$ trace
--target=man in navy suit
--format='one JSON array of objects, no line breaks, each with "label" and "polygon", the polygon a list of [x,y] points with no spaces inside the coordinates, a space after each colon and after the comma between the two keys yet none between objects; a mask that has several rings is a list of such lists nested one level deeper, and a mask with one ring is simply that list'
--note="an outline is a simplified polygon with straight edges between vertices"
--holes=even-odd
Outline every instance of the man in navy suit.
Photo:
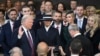
[{"label": "man in navy suit", "polygon": [[12,47],[13,47],[17,46],[22,49],[23,56],[35,56],[35,52],[36,40],[35,36],[34,31],[31,30],[32,26],[33,26],[34,18],[32,15],[24,15],[22,18],[21,22],[21,26],[13,32],[12,38],[13,40],[12,41],[12,45],[11,43]]},{"label": "man in navy suit", "polygon": [[86,23],[87,25],[87,20],[84,15],[84,6],[82,5],[78,5],[76,8],[76,17],[75,22],[78,26],[80,29],[81,34],[83,35],[85,31]]},{"label": "man in navy suit", "polygon": [[[72,41],[76,39],[79,39],[81,41],[82,45],[82,49],[83,49],[81,53],[80,52],[80,56],[84,55],[87,56],[93,56],[93,47],[90,40],[82,35],[79,31],[79,27],[75,24],[71,24],[70,26],[69,24],[68,30],[72,38]],[[66,54],[69,56],[69,53]],[[70,45],[71,44],[68,45],[69,47]],[[71,41],[69,42],[71,43]],[[68,50],[67,49],[67,51],[68,51]]]},{"label": "man in navy suit", "polygon": [[54,21],[52,25],[54,28],[58,30],[60,39],[61,39],[61,43],[64,49],[65,45],[65,40],[63,36],[63,26],[64,28],[62,21],[63,23],[62,18],[62,12],[59,11],[55,11],[52,16],[52,17],[54,20]]},{"label": "man in navy suit", "polygon": [[1,43],[4,50],[4,56],[9,56],[9,53],[8,53],[11,47],[10,46],[11,42],[10,44],[11,38],[11,36],[14,29],[13,26],[14,28],[14,21],[16,20],[17,16],[17,11],[15,9],[11,9],[8,13],[9,20],[8,23],[5,24],[2,28],[0,38],[0,43]]},{"label": "man in navy suit", "polygon": [[21,15],[18,20],[16,20],[14,24],[16,26],[13,28],[18,28],[21,24],[21,20],[24,15],[30,15],[31,13],[31,8],[27,6],[23,6],[21,10]]}]

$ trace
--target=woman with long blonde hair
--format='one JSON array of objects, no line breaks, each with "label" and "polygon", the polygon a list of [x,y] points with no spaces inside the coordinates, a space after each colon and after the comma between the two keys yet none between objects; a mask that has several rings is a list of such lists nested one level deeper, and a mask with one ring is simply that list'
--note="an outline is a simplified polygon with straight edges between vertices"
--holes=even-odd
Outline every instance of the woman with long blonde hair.
[{"label": "woman with long blonde hair", "polygon": [[93,16],[89,16],[88,19],[87,23],[86,28],[85,36],[90,39],[93,45],[94,53],[95,54],[99,52],[98,46],[100,41],[100,26],[99,21],[100,23],[100,17],[97,15],[91,15]]}]

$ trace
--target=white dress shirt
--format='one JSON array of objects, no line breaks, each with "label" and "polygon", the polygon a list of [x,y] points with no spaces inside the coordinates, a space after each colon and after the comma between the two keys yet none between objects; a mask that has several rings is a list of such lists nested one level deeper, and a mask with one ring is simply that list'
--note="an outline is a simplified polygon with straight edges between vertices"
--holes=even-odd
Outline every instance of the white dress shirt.
[{"label": "white dress shirt", "polygon": [[77,54],[71,54],[71,56],[80,56]]},{"label": "white dress shirt", "polygon": [[[28,31],[31,38],[32,43],[33,41],[32,36],[29,30],[28,30],[22,25],[23,30],[25,33],[28,39],[28,35],[27,31]],[[22,36],[19,36],[18,34],[18,39],[21,39]]]},{"label": "white dress shirt", "polygon": [[80,18],[77,16],[76,15],[77,20],[77,24],[79,28],[82,28],[84,17],[84,16],[81,18]]},{"label": "white dress shirt", "polygon": [[63,25],[66,26],[68,26],[68,22],[64,22],[63,20]]},{"label": "white dress shirt", "polygon": [[62,24],[60,23],[61,24],[56,25],[58,24],[54,24],[54,28],[57,28],[58,26],[58,31],[60,35],[61,31]]},{"label": "white dress shirt", "polygon": [[14,22],[10,20],[11,31],[12,30],[13,32]]},{"label": "white dress shirt", "polygon": [[45,25],[45,29],[47,33],[48,31],[50,27],[51,26],[46,27]]},{"label": "white dress shirt", "polygon": [[81,33],[78,33],[73,36],[75,37],[79,35],[81,35]]},{"label": "white dress shirt", "polygon": [[0,26],[1,27],[6,24],[8,21],[9,20],[5,20],[3,25],[1,23]]}]

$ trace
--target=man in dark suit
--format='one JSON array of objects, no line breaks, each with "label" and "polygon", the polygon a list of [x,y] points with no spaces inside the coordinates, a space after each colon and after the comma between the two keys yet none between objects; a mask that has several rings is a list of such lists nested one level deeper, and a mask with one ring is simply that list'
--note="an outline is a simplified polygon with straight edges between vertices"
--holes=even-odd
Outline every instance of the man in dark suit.
[{"label": "man in dark suit", "polygon": [[21,24],[21,25],[18,30],[17,28],[13,33],[12,37],[13,41],[12,39],[12,45],[11,43],[12,47],[17,46],[22,49],[23,55],[24,56],[35,56],[35,51],[36,41],[37,41],[35,37],[34,31],[30,30],[32,27],[34,21],[33,18],[35,18],[31,15],[25,15],[22,17]]},{"label": "man in dark suit", "polygon": [[27,6],[23,6],[21,10],[21,14],[18,20],[15,21],[14,26],[15,24],[14,28],[18,28],[21,24],[21,20],[24,15],[30,15],[31,13],[31,8]]},{"label": "man in dark suit", "polygon": [[80,40],[78,39],[74,39],[71,43],[69,48],[71,53],[71,56],[79,56],[79,55],[82,51],[82,44]]},{"label": "man in dark suit", "polygon": [[90,40],[83,36],[81,34],[79,31],[79,29],[77,25],[75,24],[73,24],[68,27],[69,32],[73,39],[74,40],[75,39],[79,39],[81,41],[83,50],[81,54],[81,55],[92,56],[93,56],[93,48],[91,44]]},{"label": "man in dark suit", "polygon": [[14,28],[14,21],[16,20],[17,16],[17,11],[15,9],[11,9],[8,13],[9,20],[8,23],[5,24],[2,28],[0,37],[0,39],[1,37],[0,42],[4,50],[4,56],[9,56],[9,51],[11,47],[10,46],[12,39],[11,41],[11,36],[14,29],[13,26]]},{"label": "man in dark suit", "polygon": [[[52,19],[49,17],[42,17],[44,18],[40,20],[42,20],[44,24],[43,27],[37,30],[37,37],[39,41],[38,43],[42,41],[46,42],[48,45],[51,51],[52,48],[55,48],[59,49],[60,48],[60,51],[63,52],[61,49],[62,47],[61,48],[60,44],[61,46],[60,41],[58,30],[51,26],[53,24],[51,23],[53,19]],[[58,47],[59,47],[59,48],[58,48]]]},{"label": "man in dark suit", "polygon": [[87,18],[85,18],[84,13],[84,6],[82,5],[78,5],[76,8],[76,17],[75,22],[78,26],[80,29],[81,34],[84,35],[85,30],[87,22]]},{"label": "man in dark suit", "polygon": [[63,47],[64,49],[65,44],[65,40],[63,36],[63,26],[64,28],[62,21],[62,12],[59,11],[55,11],[52,16],[52,17],[54,21],[52,25],[54,28],[58,30],[60,39],[61,39],[61,44]]}]

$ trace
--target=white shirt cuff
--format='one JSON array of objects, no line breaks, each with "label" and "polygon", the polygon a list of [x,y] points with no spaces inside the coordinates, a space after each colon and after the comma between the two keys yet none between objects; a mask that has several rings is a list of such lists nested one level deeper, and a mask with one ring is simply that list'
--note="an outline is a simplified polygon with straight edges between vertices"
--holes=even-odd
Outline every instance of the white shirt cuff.
[{"label": "white shirt cuff", "polygon": [[21,37],[22,36],[18,35],[18,39],[21,39]]}]

